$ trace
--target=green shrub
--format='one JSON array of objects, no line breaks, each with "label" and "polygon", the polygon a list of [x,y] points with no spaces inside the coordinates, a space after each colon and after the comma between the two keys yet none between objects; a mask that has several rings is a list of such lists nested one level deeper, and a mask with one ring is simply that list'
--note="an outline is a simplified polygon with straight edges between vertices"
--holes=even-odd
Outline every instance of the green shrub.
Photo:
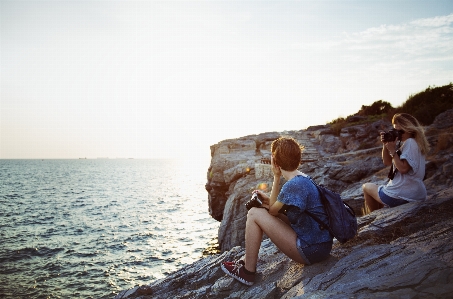
[{"label": "green shrub", "polygon": [[331,126],[331,130],[333,134],[333,135],[338,136],[340,135],[342,129],[346,127],[349,127],[364,124],[372,123],[378,120],[388,118],[388,114],[384,113],[383,114],[375,115],[368,115],[366,119],[354,122],[349,122],[347,119],[343,118],[339,118],[334,120],[329,123]]},{"label": "green shrub", "polygon": [[338,118],[329,123],[331,126],[332,133],[336,136],[339,136],[342,129],[343,128],[345,127],[347,123],[345,119],[343,118]]},{"label": "green shrub", "polygon": [[396,109],[396,112],[402,112],[411,114],[418,119],[421,124],[426,126],[432,124],[436,116],[445,111],[453,108],[453,83],[440,87],[429,87],[424,91],[414,95],[409,96],[405,103]]},{"label": "green shrub", "polygon": [[388,102],[381,100],[379,100],[375,102],[370,106],[363,105],[356,115],[363,116],[372,116],[386,114],[392,110],[394,110],[393,109],[392,105]]},{"label": "green shrub", "polygon": [[350,116],[346,118],[341,117],[331,121],[329,124],[334,135],[339,136],[343,128],[345,127],[375,122],[380,119],[386,119],[390,121],[395,113],[409,113],[418,119],[422,125],[428,126],[434,121],[435,117],[441,113],[453,108],[453,83],[440,87],[433,87],[429,86],[425,91],[412,95],[400,106],[394,109],[391,104],[380,99],[369,106],[363,104],[359,111],[351,116],[366,116],[366,119],[355,122],[349,122],[348,119],[352,117]]}]

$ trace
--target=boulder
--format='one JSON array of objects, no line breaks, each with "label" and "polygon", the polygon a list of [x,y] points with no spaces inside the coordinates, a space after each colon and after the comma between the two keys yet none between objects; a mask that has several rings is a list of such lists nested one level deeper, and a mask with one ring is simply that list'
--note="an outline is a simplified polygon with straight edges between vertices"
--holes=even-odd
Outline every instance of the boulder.
[{"label": "boulder", "polygon": [[340,138],[336,136],[328,134],[320,134],[318,137],[321,147],[323,147],[325,152],[330,153],[337,153],[343,148],[343,144]]},{"label": "boulder", "polygon": [[263,144],[265,148],[263,149],[266,149],[266,145],[277,139],[281,136],[281,133],[275,132],[269,132],[271,133],[266,133],[260,134],[255,138],[256,150],[259,151],[263,146]]},{"label": "boulder", "polygon": [[449,128],[453,127],[453,109],[450,109],[438,115],[433,122],[434,123],[430,126],[438,129],[442,129]]}]

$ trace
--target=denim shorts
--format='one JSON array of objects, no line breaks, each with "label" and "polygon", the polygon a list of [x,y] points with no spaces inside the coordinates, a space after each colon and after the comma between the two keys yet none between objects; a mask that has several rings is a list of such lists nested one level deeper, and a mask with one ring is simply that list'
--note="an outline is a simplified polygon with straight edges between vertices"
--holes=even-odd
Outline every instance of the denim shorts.
[{"label": "denim shorts", "polygon": [[408,203],[408,201],[402,199],[396,198],[391,197],[387,195],[383,192],[383,186],[379,186],[378,192],[379,196],[379,197],[384,204],[390,207],[395,207],[404,204]]},{"label": "denim shorts", "polygon": [[332,241],[309,245],[297,238],[296,245],[299,253],[304,261],[304,263],[308,265],[319,262],[328,258],[330,254],[332,248],[333,240]]}]

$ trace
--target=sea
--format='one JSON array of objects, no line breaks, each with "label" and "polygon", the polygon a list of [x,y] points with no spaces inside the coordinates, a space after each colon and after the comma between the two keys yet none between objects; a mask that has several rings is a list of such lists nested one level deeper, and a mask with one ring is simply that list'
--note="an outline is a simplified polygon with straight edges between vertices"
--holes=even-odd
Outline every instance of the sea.
[{"label": "sea", "polygon": [[207,255],[210,249],[216,248],[216,241],[219,222],[211,218],[208,211],[208,194],[205,189],[206,177],[209,161],[114,159],[96,159],[46,160],[0,160],[0,298],[112,298],[120,291],[155,281]]}]

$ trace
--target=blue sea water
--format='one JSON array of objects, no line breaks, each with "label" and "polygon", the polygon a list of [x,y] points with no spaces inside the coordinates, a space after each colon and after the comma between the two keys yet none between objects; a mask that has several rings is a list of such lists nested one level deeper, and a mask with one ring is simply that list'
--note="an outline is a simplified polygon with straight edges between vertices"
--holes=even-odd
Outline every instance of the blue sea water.
[{"label": "blue sea water", "polygon": [[201,258],[204,250],[216,239],[219,223],[210,217],[208,212],[207,193],[204,188],[208,164],[170,160],[96,159],[98,160],[0,160],[0,298],[112,298],[121,290],[149,283]]}]

